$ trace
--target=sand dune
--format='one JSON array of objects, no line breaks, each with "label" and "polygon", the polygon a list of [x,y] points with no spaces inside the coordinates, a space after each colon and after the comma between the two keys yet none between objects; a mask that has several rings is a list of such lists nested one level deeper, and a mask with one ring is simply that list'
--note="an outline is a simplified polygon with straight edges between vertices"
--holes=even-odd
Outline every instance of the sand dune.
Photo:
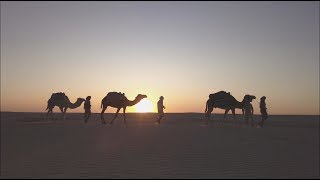
[{"label": "sand dune", "polygon": [[[95,113],[87,125],[83,123],[82,114],[67,114],[67,120],[61,120],[59,114],[55,114],[55,120],[43,120],[44,113],[10,113],[2,112],[1,117],[1,178],[138,178],[277,178],[319,178],[319,116],[272,116],[266,121],[265,128],[253,128],[243,126],[239,128],[232,127],[232,117],[228,116],[224,127],[218,126],[218,122],[222,120],[222,115],[214,115],[215,121],[211,121],[209,126],[203,126],[203,114],[194,113],[182,114],[167,114],[161,125],[154,125],[157,114],[127,114],[127,126],[124,126],[122,117],[117,118],[114,125],[102,125]],[[110,121],[114,114],[105,114],[105,119]],[[243,121],[243,117],[238,115],[239,120]],[[259,119],[260,115],[254,118]]]}]

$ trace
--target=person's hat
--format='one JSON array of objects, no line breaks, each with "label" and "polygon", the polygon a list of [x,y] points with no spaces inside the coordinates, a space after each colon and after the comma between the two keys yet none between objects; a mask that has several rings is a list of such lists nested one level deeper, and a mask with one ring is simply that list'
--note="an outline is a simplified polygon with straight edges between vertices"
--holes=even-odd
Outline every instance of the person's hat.
[{"label": "person's hat", "polygon": [[160,96],[160,99],[164,99],[164,97],[162,96]]},{"label": "person's hat", "polygon": [[263,100],[261,99],[267,99],[265,98],[267,97],[263,96],[259,99]]}]

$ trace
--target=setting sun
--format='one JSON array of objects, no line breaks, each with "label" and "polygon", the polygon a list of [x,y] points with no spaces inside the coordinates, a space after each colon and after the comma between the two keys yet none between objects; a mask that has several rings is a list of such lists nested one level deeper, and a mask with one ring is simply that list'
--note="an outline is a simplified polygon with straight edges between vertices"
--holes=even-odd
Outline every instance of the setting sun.
[{"label": "setting sun", "polygon": [[135,110],[137,112],[151,112],[153,110],[153,106],[151,101],[148,99],[142,99],[137,105],[136,103]]}]

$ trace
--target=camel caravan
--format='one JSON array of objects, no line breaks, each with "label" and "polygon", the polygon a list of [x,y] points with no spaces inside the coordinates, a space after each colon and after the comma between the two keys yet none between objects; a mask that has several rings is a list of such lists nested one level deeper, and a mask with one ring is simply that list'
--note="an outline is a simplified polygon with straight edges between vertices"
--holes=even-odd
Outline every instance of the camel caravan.
[{"label": "camel caravan", "polygon": [[[222,125],[224,122],[227,114],[231,110],[233,116],[234,122],[234,126],[240,125],[239,121],[237,121],[235,113],[235,109],[241,109],[244,116],[245,116],[246,124],[248,125],[249,118],[251,120],[251,126],[253,126],[253,108],[251,102],[257,97],[248,94],[244,96],[241,102],[237,101],[229,92],[224,91],[220,91],[209,95],[209,98],[206,103],[205,116],[205,125],[208,125],[210,118],[212,112],[214,108],[224,109],[225,111],[223,118]],[[84,101],[85,115],[85,123],[86,123],[91,114],[91,106],[90,102],[91,96],[88,96],[86,99],[82,98],[77,98],[77,102],[71,103],[68,97],[63,92],[53,93],[48,101],[46,110],[48,110],[46,117],[47,119],[50,114],[52,119],[53,119],[52,113],[55,106],[58,106],[62,114],[62,118],[65,119],[65,115],[68,108],[73,109],[80,107]],[[118,108],[113,118],[110,122],[111,125],[115,119],[122,107],[123,110],[124,125],[126,123],[126,116],[125,114],[127,106],[133,106],[140,102],[140,101],[148,96],[141,94],[137,95],[134,100],[128,100],[124,93],[118,92],[110,92],[101,100],[101,109],[100,118],[102,123],[106,124],[104,117],[104,113],[108,106],[115,108]],[[263,96],[260,103],[260,109],[262,117],[262,121],[258,124],[260,128],[263,126],[263,122],[268,116],[267,114],[264,100],[267,99]]]},{"label": "camel caravan", "polygon": [[[111,125],[117,116],[121,108],[123,109],[124,118],[124,122],[126,125],[126,120],[125,111],[127,106],[132,106],[136,104],[142,100],[143,98],[147,98],[147,96],[146,95],[138,94],[134,100],[132,101],[128,100],[124,93],[119,92],[110,92],[102,99],[101,104],[101,108],[102,110],[100,114],[101,120],[103,124],[107,124],[106,123],[104,119],[104,113],[109,105],[110,107],[117,108],[116,114],[110,123]],[[50,115],[51,115],[51,119],[53,119],[52,112],[53,114],[53,107],[58,106],[61,111],[62,115],[62,118],[65,119],[65,115],[68,108],[73,109],[80,107],[83,102],[86,101],[84,98],[78,98],[76,102],[75,103],[71,103],[69,99],[65,94],[66,93],[59,92],[57,93],[53,93],[47,103],[47,106],[46,110],[48,110],[46,118]],[[85,108],[87,111],[86,107]],[[88,118],[87,116],[86,119]]]}]

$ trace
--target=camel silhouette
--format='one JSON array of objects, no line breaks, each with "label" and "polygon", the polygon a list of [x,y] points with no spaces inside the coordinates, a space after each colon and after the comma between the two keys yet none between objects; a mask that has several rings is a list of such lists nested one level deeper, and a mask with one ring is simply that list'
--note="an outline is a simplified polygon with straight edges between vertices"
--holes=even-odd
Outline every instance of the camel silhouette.
[{"label": "camel silhouette", "polygon": [[209,98],[206,103],[206,108],[205,112],[206,120],[205,122],[207,126],[210,118],[211,113],[215,107],[216,108],[224,109],[225,111],[223,119],[223,123],[224,123],[226,115],[229,111],[230,110],[231,110],[233,115],[234,121],[234,125],[236,125],[236,121],[235,110],[236,108],[241,109],[244,114],[244,104],[248,101],[250,102],[257,97],[253,96],[254,95],[245,95],[242,101],[242,102],[237,101],[228,91],[228,93],[224,91],[219,91],[219,92],[212,94],[209,95]]},{"label": "camel silhouette", "polygon": [[60,109],[62,113],[63,119],[65,119],[65,115],[68,108],[73,109],[77,108],[77,107],[81,106],[81,104],[86,100],[82,98],[78,98],[76,102],[75,103],[71,103],[69,99],[64,93],[60,92],[56,93],[53,93],[47,103],[47,107],[46,110],[48,110],[46,118],[48,118],[49,112],[51,115],[52,120],[53,118],[52,114],[54,106],[58,106]]},{"label": "camel silhouette", "polygon": [[105,120],[104,119],[104,113],[108,106],[110,106],[116,108],[117,108],[116,114],[110,123],[111,125],[117,116],[121,108],[123,108],[124,123],[126,124],[126,120],[125,111],[127,106],[132,106],[136,104],[142,100],[143,98],[147,98],[147,96],[146,95],[138,94],[134,100],[132,101],[128,100],[124,94],[116,92],[110,92],[102,99],[101,104],[101,106],[102,110],[100,114],[102,123],[105,124],[106,124]]}]

